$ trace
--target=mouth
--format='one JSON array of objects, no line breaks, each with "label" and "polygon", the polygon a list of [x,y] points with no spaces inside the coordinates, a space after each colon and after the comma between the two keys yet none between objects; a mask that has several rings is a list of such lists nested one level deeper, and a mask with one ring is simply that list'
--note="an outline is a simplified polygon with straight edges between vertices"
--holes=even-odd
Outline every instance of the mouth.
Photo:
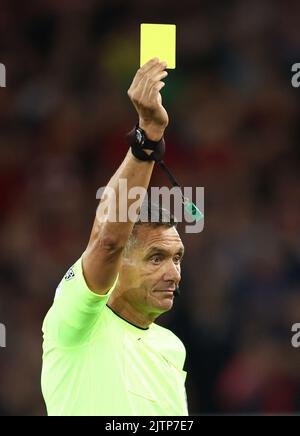
[{"label": "mouth", "polygon": [[164,289],[162,290],[155,290],[155,292],[161,293],[167,296],[174,296],[175,289]]}]

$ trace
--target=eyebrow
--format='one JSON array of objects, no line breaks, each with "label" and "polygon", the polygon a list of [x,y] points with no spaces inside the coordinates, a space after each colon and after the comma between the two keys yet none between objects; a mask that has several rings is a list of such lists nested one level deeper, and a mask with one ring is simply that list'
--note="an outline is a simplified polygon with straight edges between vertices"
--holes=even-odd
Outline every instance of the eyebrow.
[{"label": "eyebrow", "polygon": [[[169,256],[170,252],[160,247],[156,246],[153,247],[150,248],[148,252],[147,251],[145,257],[147,257],[154,253],[161,253]],[[183,258],[184,252],[184,246],[183,246],[179,248],[179,249],[176,253],[176,254],[180,254]]]}]

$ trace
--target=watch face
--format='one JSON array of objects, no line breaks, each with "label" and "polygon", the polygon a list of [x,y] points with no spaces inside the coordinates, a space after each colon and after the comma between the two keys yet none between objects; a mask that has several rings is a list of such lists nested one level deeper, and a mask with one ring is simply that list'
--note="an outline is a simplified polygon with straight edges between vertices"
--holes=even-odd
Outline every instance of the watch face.
[{"label": "watch face", "polygon": [[142,132],[138,129],[136,129],[136,138],[139,144],[142,145],[144,141],[144,138]]}]

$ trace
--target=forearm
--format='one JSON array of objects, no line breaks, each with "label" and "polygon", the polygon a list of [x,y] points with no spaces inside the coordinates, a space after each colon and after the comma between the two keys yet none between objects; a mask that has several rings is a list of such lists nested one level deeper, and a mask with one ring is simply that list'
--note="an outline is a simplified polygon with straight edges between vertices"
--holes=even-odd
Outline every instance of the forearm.
[{"label": "forearm", "polygon": [[128,211],[132,204],[135,203],[134,210],[138,210],[143,201],[144,197],[137,196],[137,198],[129,199],[128,194],[132,188],[139,187],[147,191],[154,165],[154,161],[140,161],[134,157],[129,149],[128,153],[120,166],[107,185],[100,201],[97,211],[92,236],[100,238],[113,246],[121,248],[125,246],[133,227],[136,216],[128,215]]}]

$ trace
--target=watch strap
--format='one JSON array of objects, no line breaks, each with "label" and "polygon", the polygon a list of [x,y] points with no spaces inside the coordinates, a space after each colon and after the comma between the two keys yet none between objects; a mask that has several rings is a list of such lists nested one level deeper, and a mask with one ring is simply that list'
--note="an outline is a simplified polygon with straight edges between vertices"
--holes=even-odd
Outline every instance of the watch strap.
[{"label": "watch strap", "polygon": [[[146,134],[143,129],[142,130],[137,124],[126,136],[127,143],[130,145],[133,155],[138,159],[144,161],[154,161],[158,162],[163,158],[165,151],[165,141],[163,136],[159,141],[152,141],[147,138]],[[152,150],[152,154],[147,154],[144,149]]]}]

